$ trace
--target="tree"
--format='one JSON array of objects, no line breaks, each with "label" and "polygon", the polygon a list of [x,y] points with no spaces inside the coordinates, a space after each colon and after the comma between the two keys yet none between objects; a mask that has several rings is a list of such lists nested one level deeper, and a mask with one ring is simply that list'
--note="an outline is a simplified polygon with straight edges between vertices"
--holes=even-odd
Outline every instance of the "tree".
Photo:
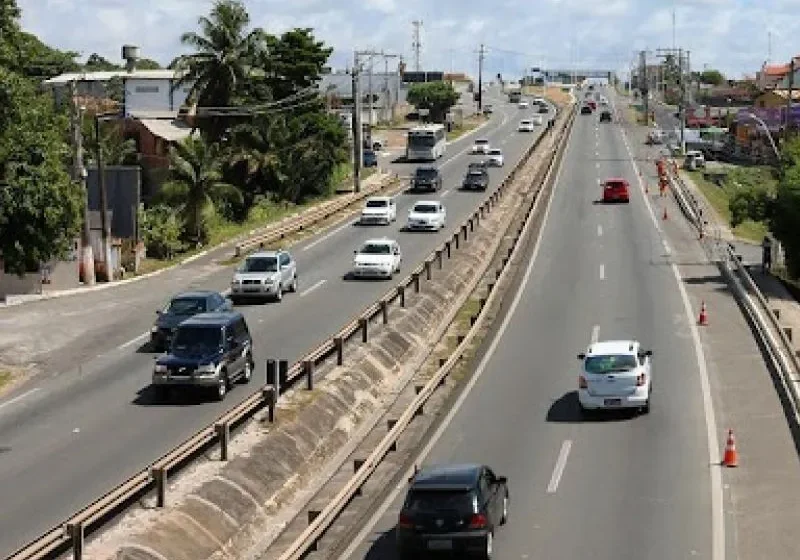
[{"label": "tree", "polygon": [[430,110],[431,120],[435,122],[442,122],[447,112],[458,100],[459,96],[450,83],[440,82],[429,82],[427,83],[418,83],[412,84],[409,88],[407,96],[408,102],[420,109],[426,109]]},{"label": "tree", "polygon": [[86,63],[84,65],[84,69],[87,71],[108,71],[121,70],[122,68],[120,65],[112,63],[97,53],[92,53],[87,59]]},{"label": "tree", "polygon": [[[250,18],[243,4],[237,0],[216,0],[208,17],[200,17],[198,22],[202,32],[186,32],[181,37],[181,43],[195,49],[196,53],[183,56],[177,61],[176,68],[184,72],[175,87],[191,83],[190,98],[197,101],[200,106],[215,107],[224,107],[232,105],[243,86],[248,80],[254,60],[265,47],[265,32],[260,28],[249,30]],[[224,119],[216,117],[203,120],[202,128],[212,142],[219,141],[227,125]]]},{"label": "tree", "polygon": [[721,85],[725,80],[725,78],[722,73],[717,70],[709,69],[705,70],[699,74],[699,81],[704,84],[707,84],[717,86]]},{"label": "tree", "polygon": [[287,98],[318,83],[324,67],[334,49],[325,46],[324,43],[315,39],[310,28],[297,28],[284,33],[279,37],[269,36],[267,40],[267,70],[268,83],[272,91],[273,98],[278,100]]},{"label": "tree", "polygon": [[19,274],[37,270],[40,264],[62,256],[70,249],[80,229],[83,210],[83,192],[81,186],[71,180],[65,169],[64,163],[69,154],[66,138],[67,124],[63,117],[55,113],[48,97],[38,94],[32,85],[20,76],[0,67],[0,251],[6,270]]},{"label": "tree", "polygon": [[[100,137],[101,153],[104,165],[138,165],[138,160],[136,143],[134,139],[125,137],[119,122],[109,121],[100,121]],[[84,140],[85,158],[87,164],[96,165],[97,141],[95,131],[94,116],[86,115],[82,123],[82,131]]]},{"label": "tree", "polygon": [[157,70],[162,69],[162,66],[156,61],[148,58],[144,58],[136,61],[136,68],[139,70]]},{"label": "tree", "polygon": [[222,181],[222,163],[219,157],[219,150],[217,144],[207,144],[202,138],[191,136],[170,149],[170,179],[162,188],[162,197],[178,209],[183,218],[185,239],[199,245],[208,241],[209,223],[215,212],[214,204],[228,201],[241,202],[241,192],[235,187]]},{"label": "tree", "polygon": [[285,115],[277,114],[275,115],[258,115],[251,122],[238,125],[232,130],[231,145],[226,152],[228,173],[230,177],[235,177],[236,183],[242,185],[244,203],[248,208],[258,196],[266,195],[270,188],[282,184],[285,179],[283,175],[279,150],[289,142]]}]

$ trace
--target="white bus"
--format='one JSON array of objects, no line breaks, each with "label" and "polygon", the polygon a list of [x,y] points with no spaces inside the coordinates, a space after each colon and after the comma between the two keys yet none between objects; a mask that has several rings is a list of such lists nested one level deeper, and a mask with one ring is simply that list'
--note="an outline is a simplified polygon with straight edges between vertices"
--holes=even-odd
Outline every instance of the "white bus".
[{"label": "white bus", "polygon": [[445,152],[447,139],[445,126],[441,124],[431,124],[427,125],[417,126],[409,130],[407,138],[406,161],[433,161],[443,156]]}]

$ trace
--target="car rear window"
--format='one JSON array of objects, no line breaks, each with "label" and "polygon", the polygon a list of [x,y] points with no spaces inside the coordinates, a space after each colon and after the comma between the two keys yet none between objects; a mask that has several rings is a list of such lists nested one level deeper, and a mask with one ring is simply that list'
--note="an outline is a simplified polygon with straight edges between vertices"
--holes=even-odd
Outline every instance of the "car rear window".
[{"label": "car rear window", "polygon": [[436,213],[438,210],[438,206],[433,204],[419,204],[415,205],[413,211],[419,213]]},{"label": "car rear window", "polygon": [[437,173],[437,169],[431,168],[418,168],[415,173],[417,177],[430,178],[435,177]]},{"label": "car rear window", "polygon": [[484,139],[479,139],[475,141],[476,146],[477,145],[483,145],[488,144],[488,140]]},{"label": "car rear window", "polygon": [[606,355],[590,356],[586,358],[584,366],[587,372],[599,374],[606,373],[624,371],[628,371],[637,367],[637,361],[636,356],[629,354],[610,354]]},{"label": "car rear window", "polygon": [[366,202],[366,207],[369,208],[380,208],[388,206],[388,201],[384,200],[371,200]]},{"label": "car rear window", "polygon": [[447,511],[455,511],[469,513],[475,511],[476,499],[474,493],[470,491],[440,490],[414,490],[409,495],[406,506],[409,511],[414,512]]},{"label": "car rear window", "polygon": [[609,181],[605,184],[607,188],[623,188],[626,186],[624,182],[618,181]]},{"label": "car rear window", "polygon": [[180,326],[177,331],[171,349],[172,353],[178,356],[185,356],[204,355],[218,348],[221,343],[222,337],[222,328],[218,326]]},{"label": "car rear window", "polygon": [[165,310],[165,312],[177,315],[190,315],[202,313],[207,311],[206,298],[177,298],[172,300]]}]

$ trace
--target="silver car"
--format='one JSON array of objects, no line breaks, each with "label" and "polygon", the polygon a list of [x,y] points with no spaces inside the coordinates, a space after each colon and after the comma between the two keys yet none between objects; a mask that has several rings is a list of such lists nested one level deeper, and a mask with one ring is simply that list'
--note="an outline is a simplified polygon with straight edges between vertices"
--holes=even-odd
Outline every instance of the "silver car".
[{"label": "silver car", "polygon": [[234,303],[246,299],[262,299],[267,298],[281,301],[284,291],[296,292],[298,284],[296,262],[288,252],[283,250],[258,252],[248,256],[235,272],[231,285],[231,299]]}]

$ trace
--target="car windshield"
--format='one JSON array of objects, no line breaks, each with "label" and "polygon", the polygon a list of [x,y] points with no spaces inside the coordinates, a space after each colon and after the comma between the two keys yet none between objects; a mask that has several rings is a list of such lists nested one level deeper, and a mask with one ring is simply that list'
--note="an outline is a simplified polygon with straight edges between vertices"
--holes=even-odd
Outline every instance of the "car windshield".
[{"label": "car windshield", "polygon": [[524,120],[526,121],[520,121],[520,125],[524,126],[526,125],[530,125],[531,123],[531,121]]},{"label": "car windshield", "polygon": [[278,263],[276,257],[251,257],[246,259],[239,269],[240,272],[251,273],[274,272],[278,271]]},{"label": "car windshield", "polygon": [[475,145],[488,145],[488,140],[483,139],[479,139],[475,141]]},{"label": "car windshield", "polygon": [[363,254],[378,255],[387,255],[391,254],[391,248],[388,244],[368,243],[363,245],[359,252],[359,253]]},{"label": "car windshield", "polygon": [[205,355],[215,351],[219,348],[222,340],[222,329],[217,326],[183,326],[178,329],[171,347],[171,352],[176,355]]},{"label": "car windshield", "polygon": [[502,155],[502,154],[501,150],[497,149],[493,149],[489,151],[490,156],[491,155]]},{"label": "car windshield", "polygon": [[473,512],[475,509],[475,502],[474,495],[469,491],[437,490],[416,490],[411,492],[406,505],[407,511],[414,512],[450,511],[467,512]]},{"label": "car windshield", "polygon": [[437,169],[427,168],[418,168],[416,171],[416,176],[423,178],[431,178],[435,177],[437,173]]},{"label": "car windshield", "polygon": [[600,374],[613,372],[628,371],[637,367],[637,363],[636,356],[629,354],[608,354],[610,355],[590,356],[585,359],[585,370],[589,373]]},{"label": "car windshield", "polygon": [[414,207],[413,211],[417,213],[435,213],[438,211],[438,207],[436,205],[428,204],[421,204]]},{"label": "car windshield", "polygon": [[202,313],[207,311],[206,304],[206,298],[197,298],[199,297],[185,298],[174,298],[163,311],[166,313],[176,315],[192,315]]},{"label": "car windshield", "polygon": [[471,169],[469,172],[469,176],[474,177],[479,177],[483,176],[484,172],[484,171],[477,169]]},{"label": "car windshield", "polygon": [[366,208],[383,208],[388,206],[388,201],[384,200],[370,200],[366,202]]}]

